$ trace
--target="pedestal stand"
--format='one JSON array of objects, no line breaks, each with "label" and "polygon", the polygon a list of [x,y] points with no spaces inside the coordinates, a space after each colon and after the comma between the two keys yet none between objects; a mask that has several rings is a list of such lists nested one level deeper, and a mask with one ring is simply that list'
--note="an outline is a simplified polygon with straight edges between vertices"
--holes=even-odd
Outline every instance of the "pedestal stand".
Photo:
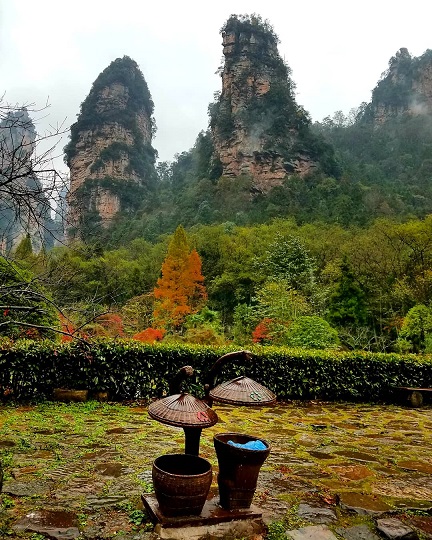
[{"label": "pedestal stand", "polygon": [[156,525],[154,530],[163,540],[196,540],[208,534],[214,537],[222,538],[228,534],[239,538],[251,536],[264,532],[265,528],[262,518],[262,511],[253,504],[246,509],[225,510],[219,506],[219,496],[213,496],[207,500],[200,515],[194,516],[165,517],[160,511],[155,495],[150,494],[142,496],[143,504],[151,520]]}]

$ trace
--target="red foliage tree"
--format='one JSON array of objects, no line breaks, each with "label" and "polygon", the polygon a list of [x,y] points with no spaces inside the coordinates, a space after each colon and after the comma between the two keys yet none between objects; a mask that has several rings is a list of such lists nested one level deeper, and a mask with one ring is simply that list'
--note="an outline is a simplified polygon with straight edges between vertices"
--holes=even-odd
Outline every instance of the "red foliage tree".
[{"label": "red foliage tree", "polygon": [[104,335],[111,337],[124,337],[124,330],[122,317],[116,313],[107,313],[102,315],[101,315],[95,319],[95,322],[99,324],[104,330]]},{"label": "red foliage tree", "polygon": [[61,341],[64,342],[68,342],[73,340],[73,335],[75,331],[75,329],[70,320],[67,319],[67,318],[60,314],[59,317],[61,325],[61,331],[64,332],[61,336]]},{"label": "red foliage tree", "polygon": [[63,315],[59,315],[61,326],[61,330],[63,333],[61,339],[62,342],[67,342],[71,341],[76,337],[83,339],[87,339],[90,337],[123,337],[124,335],[123,321],[120,315],[115,313],[107,313],[97,317],[91,322],[85,325],[79,330],[77,330],[71,321]]},{"label": "red foliage tree", "polygon": [[143,342],[148,343],[153,343],[157,341],[161,341],[165,333],[164,329],[147,328],[138,333],[133,336],[133,339]]},{"label": "red foliage tree", "polygon": [[268,318],[264,318],[256,327],[252,333],[252,338],[254,343],[263,343],[268,342],[272,340],[270,333],[271,329],[272,319]]}]

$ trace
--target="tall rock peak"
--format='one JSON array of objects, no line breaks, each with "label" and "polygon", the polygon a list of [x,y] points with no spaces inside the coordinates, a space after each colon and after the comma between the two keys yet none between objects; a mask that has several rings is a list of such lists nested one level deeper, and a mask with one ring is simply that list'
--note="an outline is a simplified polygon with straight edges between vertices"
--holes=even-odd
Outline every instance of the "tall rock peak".
[{"label": "tall rock peak", "polygon": [[322,150],[331,152],[322,141],[318,141],[310,130],[310,118],[303,108],[296,103],[294,95],[295,87],[290,77],[290,70],[277,51],[278,39],[270,24],[255,15],[232,15],[221,30],[223,41],[224,64],[221,70],[222,90],[215,103],[210,106],[210,124],[216,155],[222,163],[223,175],[234,178],[243,175],[252,177],[254,190],[265,192],[282,183],[287,176],[294,174],[305,175],[318,167]]},{"label": "tall rock peak", "polygon": [[407,48],[401,48],[389,61],[388,69],[382,75],[380,80],[372,93],[372,99],[365,112],[365,118],[372,119],[374,123],[378,125],[393,117],[406,113],[414,115],[423,114],[432,115],[432,50],[427,50],[421,57],[412,57]]},{"label": "tall rock peak", "polygon": [[26,108],[16,108],[5,112],[0,119],[0,174],[4,183],[0,195],[0,253],[7,253],[17,247],[28,234],[34,251],[38,252],[44,247],[50,247],[52,243],[51,229],[50,202],[46,195],[44,185],[37,176],[34,169],[37,161],[34,154],[38,139],[34,124]]},{"label": "tall rock peak", "polygon": [[97,227],[107,228],[118,213],[133,211],[147,195],[154,182],[156,153],[151,144],[155,126],[153,118],[153,103],[144,77],[135,61],[126,56],[115,60],[97,77],[93,84],[89,94],[82,104],[80,113],[76,123],[71,126],[70,140],[65,149],[66,161],[70,169],[69,220],[69,236],[86,238]]}]

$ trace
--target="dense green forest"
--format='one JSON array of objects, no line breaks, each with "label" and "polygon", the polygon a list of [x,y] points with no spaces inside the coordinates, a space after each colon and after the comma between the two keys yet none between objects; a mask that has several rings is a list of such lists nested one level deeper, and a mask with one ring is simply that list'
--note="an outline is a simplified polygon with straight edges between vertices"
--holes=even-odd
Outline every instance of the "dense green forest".
[{"label": "dense green forest", "polygon": [[[345,228],[339,225],[319,223],[298,225],[293,219],[276,219],[266,224],[240,227],[229,221],[219,225],[197,225],[189,229],[182,241],[186,250],[196,249],[202,261],[202,273],[208,297],[204,308],[190,312],[173,332],[169,332],[164,338],[204,343],[223,343],[229,341],[244,345],[252,342],[325,347],[360,348],[379,351],[398,350],[429,351],[432,332],[432,315],[429,306],[432,289],[432,215],[423,220],[413,219],[401,224],[383,218],[364,228]],[[155,243],[139,237],[117,249],[103,250],[100,245],[64,247],[36,255],[22,248],[16,252],[16,270],[22,279],[30,273],[39,276],[51,301],[75,329],[89,320],[83,331],[87,336],[131,336],[153,326],[154,292],[168,248],[174,237],[165,234]],[[10,335],[10,327],[2,326],[2,335]],[[4,312],[2,322],[14,314]],[[24,337],[28,330],[22,327]]]}]

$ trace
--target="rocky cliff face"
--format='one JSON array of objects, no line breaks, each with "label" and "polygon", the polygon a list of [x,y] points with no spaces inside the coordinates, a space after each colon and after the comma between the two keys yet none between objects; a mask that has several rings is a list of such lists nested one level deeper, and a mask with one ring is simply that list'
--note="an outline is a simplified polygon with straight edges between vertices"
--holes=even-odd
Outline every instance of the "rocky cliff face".
[{"label": "rocky cliff face", "polygon": [[47,189],[37,177],[34,171],[34,154],[37,138],[35,127],[25,107],[6,112],[0,122],[0,253],[7,253],[16,248],[25,237],[29,235],[33,251],[37,253],[44,247],[50,247],[53,240],[49,232],[52,225],[50,214],[50,201],[46,194]]},{"label": "rocky cliff face", "polygon": [[152,117],[153,105],[147,85],[136,63],[127,57],[113,61],[101,74],[94,83],[89,95],[81,106],[81,112],[76,123],[71,128],[71,140],[65,149],[66,157],[70,172],[69,217],[69,236],[87,237],[95,227],[107,228],[119,212],[133,211],[146,196],[154,180],[155,152],[151,146],[152,134],[154,123]]},{"label": "rocky cliff face", "polygon": [[375,124],[380,125],[390,118],[399,116],[405,113],[413,115],[425,114],[432,115],[432,50],[428,50],[421,57],[412,57],[406,48],[401,48],[389,62],[389,67],[373,91],[371,103],[367,107],[366,116],[372,119]]},{"label": "rocky cliff face", "polygon": [[282,183],[287,176],[294,174],[305,175],[319,167],[321,146],[310,132],[308,115],[295,101],[293,84],[290,78],[290,71],[279,55],[277,47],[278,39],[269,24],[254,16],[232,16],[222,29],[224,62],[222,72],[222,90],[216,103],[210,106],[210,123],[216,155],[222,163],[223,175],[234,178],[243,175],[252,176],[254,190],[265,192]]}]

